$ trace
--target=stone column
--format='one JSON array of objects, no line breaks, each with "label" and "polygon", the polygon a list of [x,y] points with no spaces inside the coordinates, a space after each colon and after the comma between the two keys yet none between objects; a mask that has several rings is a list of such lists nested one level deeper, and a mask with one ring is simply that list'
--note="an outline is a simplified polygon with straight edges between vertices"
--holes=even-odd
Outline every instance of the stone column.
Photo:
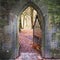
[{"label": "stone column", "polygon": [[10,32],[11,36],[10,34],[11,44],[11,48],[12,52],[11,59],[14,58],[16,58],[18,56],[19,48],[18,38],[17,33],[17,19],[18,19],[16,15],[12,14],[11,14],[10,18],[12,19],[9,20],[10,24]]}]

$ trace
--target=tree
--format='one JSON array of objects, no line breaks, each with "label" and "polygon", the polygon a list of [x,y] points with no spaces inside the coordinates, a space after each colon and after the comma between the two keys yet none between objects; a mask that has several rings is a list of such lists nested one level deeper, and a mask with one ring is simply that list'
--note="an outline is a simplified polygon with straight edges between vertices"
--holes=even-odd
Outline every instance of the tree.
[{"label": "tree", "polygon": [[31,12],[31,25],[33,29],[33,10],[35,10],[31,7],[30,6]]}]

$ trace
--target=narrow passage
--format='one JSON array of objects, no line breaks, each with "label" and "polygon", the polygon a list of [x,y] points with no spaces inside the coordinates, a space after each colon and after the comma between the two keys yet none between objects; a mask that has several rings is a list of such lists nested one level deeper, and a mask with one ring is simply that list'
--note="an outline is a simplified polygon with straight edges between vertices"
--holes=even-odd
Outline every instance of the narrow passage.
[{"label": "narrow passage", "polygon": [[34,49],[33,46],[33,29],[27,29],[29,30],[23,29],[22,29],[19,35],[19,42],[21,47],[20,48],[20,57],[15,60],[41,60],[42,58],[39,53],[39,52]]}]

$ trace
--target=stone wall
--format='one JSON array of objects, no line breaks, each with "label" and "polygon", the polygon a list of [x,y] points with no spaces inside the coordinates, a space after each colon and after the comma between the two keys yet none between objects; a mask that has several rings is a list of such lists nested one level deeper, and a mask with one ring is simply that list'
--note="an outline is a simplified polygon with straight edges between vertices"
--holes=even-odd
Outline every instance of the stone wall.
[{"label": "stone wall", "polygon": [[[31,1],[31,0],[19,0],[18,3],[15,4],[12,9],[9,11],[9,13],[8,13],[8,19],[7,20],[8,22],[7,22],[8,24],[7,25],[4,25],[4,27],[3,28],[0,28],[0,31],[1,31],[0,36],[3,43],[2,48],[3,48],[3,50],[6,50],[6,52],[10,53],[9,52],[12,52],[12,54],[11,54],[11,58],[16,58],[18,56],[18,52],[19,52],[18,33],[19,33],[19,30],[18,29],[19,29],[19,26],[18,26],[19,24],[18,23],[19,23],[19,17],[23,11],[24,11],[28,6],[30,6],[30,5],[35,9],[36,9],[36,10],[39,13],[39,15],[41,15],[42,32],[43,31],[43,41],[42,41],[42,46],[44,46],[42,47],[42,56],[45,57],[46,55],[43,54],[45,53],[45,46],[47,46],[48,44],[45,45],[44,43],[48,40],[46,39],[47,38],[48,32],[47,32],[47,29],[48,29],[48,24],[45,23],[49,23],[47,22],[47,9],[46,6],[43,3],[42,1],[39,0],[37,1],[37,0],[33,0]],[[2,32],[4,32],[3,34]],[[0,11],[1,12],[1,11]],[[2,13],[1,13],[2,14]],[[46,35],[47,34],[47,35]],[[46,36],[45,35],[46,35]],[[3,41],[4,40],[4,41]]]},{"label": "stone wall", "polygon": [[6,9],[1,6],[0,7],[0,59],[4,59],[2,58],[6,59],[4,58],[10,58],[11,48],[11,42],[9,32],[8,34],[9,30],[8,27],[9,27],[8,14]]},{"label": "stone wall", "polygon": [[[44,3],[40,0],[36,1],[38,0],[31,0],[33,1],[27,0],[20,0],[20,2],[17,2],[19,3],[15,5],[11,11],[12,14],[13,12],[13,14],[18,16],[19,17],[24,10],[29,6],[32,6],[35,10],[36,8],[36,10],[39,14],[41,17],[40,19],[41,21],[43,34],[42,47],[43,45],[42,50],[42,55],[43,57],[47,57],[49,55],[45,55],[45,49],[47,51],[45,47],[50,45],[46,44],[45,46],[45,44],[48,39],[46,39],[48,36],[48,24],[46,23],[48,23],[47,19],[48,21],[47,16],[48,18],[47,12],[48,14],[47,8]],[[19,22],[19,21],[20,20],[16,21]],[[49,54],[49,51],[48,52]]]},{"label": "stone wall", "polygon": [[[17,16],[12,14],[13,13],[8,13],[6,9],[4,9],[1,5],[0,10],[0,56],[1,60],[2,58],[6,59],[4,58],[8,59],[6,58],[13,58],[11,57],[16,58],[18,55],[19,45],[17,35]],[[2,14],[2,12],[3,12],[3,13]],[[8,15],[7,16],[7,14],[8,14]]]}]

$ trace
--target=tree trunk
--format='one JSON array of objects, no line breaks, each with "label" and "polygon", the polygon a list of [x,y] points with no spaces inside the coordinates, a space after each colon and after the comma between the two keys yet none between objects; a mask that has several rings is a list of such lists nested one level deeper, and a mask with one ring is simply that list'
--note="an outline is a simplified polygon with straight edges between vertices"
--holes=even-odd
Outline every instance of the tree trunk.
[{"label": "tree trunk", "polygon": [[33,9],[34,8],[30,7],[31,11],[31,25],[33,29]]}]

